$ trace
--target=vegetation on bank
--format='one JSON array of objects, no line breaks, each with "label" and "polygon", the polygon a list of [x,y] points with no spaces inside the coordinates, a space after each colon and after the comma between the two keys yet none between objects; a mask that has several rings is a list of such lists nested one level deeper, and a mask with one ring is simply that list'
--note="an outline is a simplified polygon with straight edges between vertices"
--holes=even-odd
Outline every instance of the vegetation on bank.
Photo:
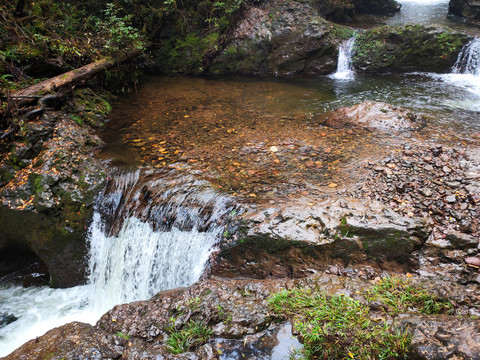
[{"label": "vegetation on bank", "polygon": [[293,320],[295,330],[304,346],[297,354],[306,359],[408,359],[411,336],[407,329],[399,327],[388,317],[399,313],[416,312],[431,314],[438,314],[450,312],[453,306],[449,300],[437,297],[430,291],[409,278],[393,276],[383,278],[375,282],[369,289],[358,295],[359,300],[343,294],[331,295],[317,288],[297,288],[290,290],[282,290],[269,298],[269,303],[272,310]]}]

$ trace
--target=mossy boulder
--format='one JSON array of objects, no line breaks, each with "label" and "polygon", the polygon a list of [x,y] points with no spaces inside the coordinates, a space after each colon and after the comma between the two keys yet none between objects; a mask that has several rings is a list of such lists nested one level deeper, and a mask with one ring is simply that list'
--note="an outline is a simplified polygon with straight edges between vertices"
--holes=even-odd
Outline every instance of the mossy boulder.
[{"label": "mossy boulder", "polygon": [[[23,125],[11,144],[10,151],[3,155],[0,164],[0,245],[0,251],[17,248],[32,250],[46,264],[51,276],[51,285],[55,287],[65,287],[79,284],[85,281],[85,267],[86,243],[88,227],[92,217],[93,205],[97,195],[104,185],[106,180],[105,171],[100,161],[91,156],[92,151],[100,145],[101,141],[83,121],[76,122],[70,115],[60,111],[48,111],[38,118]],[[75,115],[82,119],[82,112]]]},{"label": "mossy boulder", "polygon": [[449,5],[449,13],[456,16],[462,17],[477,23],[480,23],[480,1],[462,0],[450,0]]},{"label": "mossy boulder", "polygon": [[209,72],[215,74],[235,73],[248,74],[285,75],[310,74],[327,74],[332,72],[336,69],[338,52],[336,34],[345,31],[337,31],[336,27],[320,16],[312,4],[293,1],[274,2],[262,3],[249,9],[235,29],[231,40],[215,59],[209,68]]},{"label": "mossy boulder", "polygon": [[354,47],[353,64],[356,69],[369,72],[409,72],[414,71],[437,72],[448,72],[454,64],[461,49],[470,40],[468,35],[452,31],[442,27],[430,25],[405,25],[403,26],[382,26],[360,33],[357,37]]}]

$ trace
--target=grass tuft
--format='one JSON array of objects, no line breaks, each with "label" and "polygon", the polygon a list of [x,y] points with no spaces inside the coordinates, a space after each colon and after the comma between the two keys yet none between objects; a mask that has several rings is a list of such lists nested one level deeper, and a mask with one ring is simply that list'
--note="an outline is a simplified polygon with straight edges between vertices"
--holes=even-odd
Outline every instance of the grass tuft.
[{"label": "grass tuft", "polygon": [[172,326],[166,329],[170,333],[166,342],[168,351],[173,354],[178,354],[192,350],[205,343],[206,343],[212,334],[212,330],[206,326],[202,324],[193,321],[189,321],[181,330],[178,330]]}]

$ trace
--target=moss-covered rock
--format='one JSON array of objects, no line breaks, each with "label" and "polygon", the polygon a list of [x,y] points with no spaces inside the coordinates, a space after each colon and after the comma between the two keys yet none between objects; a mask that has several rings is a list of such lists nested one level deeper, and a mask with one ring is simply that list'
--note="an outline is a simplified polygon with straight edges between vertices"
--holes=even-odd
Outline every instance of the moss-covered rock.
[{"label": "moss-covered rock", "polygon": [[[103,188],[106,178],[104,169],[100,161],[91,156],[92,151],[102,143],[86,124],[91,120],[87,117],[93,114],[99,115],[106,111],[103,107],[95,111],[87,106],[76,114],[78,122],[69,115],[59,111],[48,111],[38,118],[24,124],[11,145],[10,151],[4,154],[0,162],[0,229],[0,250],[8,248],[20,248],[33,250],[47,266],[51,276],[51,285],[55,287],[72,286],[81,283],[85,280],[85,262],[87,230],[92,217],[94,202],[99,191]],[[90,97],[85,95],[83,100],[90,104],[98,104]],[[89,115],[84,119],[83,114]]]},{"label": "moss-covered rock", "polygon": [[467,19],[475,22],[480,24],[480,2],[476,1],[462,0],[450,0],[449,5],[449,13],[453,15],[463,17]]},{"label": "moss-covered rock", "polygon": [[215,74],[231,73],[252,74],[286,75],[303,74],[327,74],[336,70],[338,53],[335,27],[320,16],[312,4],[293,1],[279,1],[260,4],[249,9],[234,31],[232,39],[216,58],[208,71]]},{"label": "moss-covered rock", "polygon": [[358,35],[354,47],[353,65],[356,69],[371,72],[406,72],[415,71],[438,72],[447,72],[454,64],[461,49],[469,41],[469,36],[465,34],[454,32],[443,27],[418,25],[405,25],[396,27],[392,26],[384,26],[371,29]]}]

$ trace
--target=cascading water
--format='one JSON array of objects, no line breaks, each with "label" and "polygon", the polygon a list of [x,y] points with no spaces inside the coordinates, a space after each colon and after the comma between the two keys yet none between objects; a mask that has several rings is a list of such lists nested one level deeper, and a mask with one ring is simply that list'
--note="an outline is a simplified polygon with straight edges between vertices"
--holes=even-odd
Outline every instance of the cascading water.
[{"label": "cascading water", "polygon": [[450,84],[456,86],[474,94],[475,99],[471,100],[466,100],[462,103],[451,104],[454,107],[461,107],[473,111],[480,111],[480,38],[476,37],[462,49],[458,56],[457,60],[450,74],[433,74],[432,76],[437,77]]},{"label": "cascading water", "polygon": [[[89,263],[90,275],[89,284],[68,289],[53,289],[46,287],[23,288],[19,286],[1,286],[0,301],[2,312],[13,315],[19,319],[0,329],[0,356],[5,356],[28,340],[41,335],[51,328],[73,321],[95,323],[101,315],[117,304],[151,298],[157,291],[190,285],[200,277],[221,233],[220,217],[230,210],[227,199],[208,189],[198,189],[205,184],[194,180],[182,178],[158,194],[149,193],[153,196],[162,196],[160,203],[143,205],[154,218],[158,214],[166,215],[166,208],[170,219],[175,218],[168,227],[155,225],[154,219],[143,216],[141,220],[136,215],[132,204],[129,208],[129,203],[141,200],[147,186],[140,182],[140,171],[120,175],[110,182],[110,190],[99,199],[99,205],[90,228],[90,254]],[[147,184],[151,188],[155,185],[162,189],[161,180],[155,180]],[[200,232],[197,224],[210,223]],[[206,214],[202,212],[203,206],[209,206],[211,211]],[[121,225],[113,231],[119,220]],[[195,221],[186,223],[185,218]]]},{"label": "cascading water", "polygon": [[341,44],[339,48],[339,53],[338,60],[337,69],[335,73],[331,75],[331,78],[339,80],[350,80],[354,78],[354,72],[352,64],[353,44],[354,46],[355,38],[354,36],[347,41]]},{"label": "cascading water", "polygon": [[452,73],[457,74],[468,74],[476,76],[480,76],[480,38],[476,38],[465,46],[459,54],[458,58],[452,70]]}]

